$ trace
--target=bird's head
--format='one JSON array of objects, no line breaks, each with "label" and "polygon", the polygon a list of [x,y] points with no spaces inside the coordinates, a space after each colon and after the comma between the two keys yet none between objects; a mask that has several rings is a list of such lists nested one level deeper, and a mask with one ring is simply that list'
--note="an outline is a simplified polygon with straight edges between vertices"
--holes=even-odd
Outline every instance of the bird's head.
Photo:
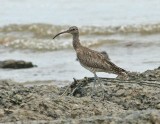
[{"label": "bird's head", "polygon": [[61,34],[65,33],[69,33],[73,35],[76,34],[80,33],[79,32],[77,27],[75,26],[70,27],[68,30],[67,30],[59,33],[55,35],[53,39],[60,35]]}]

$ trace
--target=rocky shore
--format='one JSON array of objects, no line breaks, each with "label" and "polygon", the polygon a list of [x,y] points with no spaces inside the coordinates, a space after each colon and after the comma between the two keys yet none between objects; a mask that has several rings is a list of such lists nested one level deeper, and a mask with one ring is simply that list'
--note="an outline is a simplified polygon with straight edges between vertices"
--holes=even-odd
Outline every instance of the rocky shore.
[{"label": "rocky shore", "polygon": [[59,124],[65,124],[63,123],[72,124],[105,124],[109,123],[116,124],[145,124],[143,123],[152,124],[160,124],[160,67],[153,70],[148,70],[142,73],[133,72],[129,74],[129,79],[125,80],[106,78],[101,78],[102,83],[103,82],[105,90],[105,98],[103,101],[101,98],[102,93],[101,88],[97,84],[97,93],[95,97],[91,99],[91,95],[93,78],[86,78],[79,80],[74,79],[71,85],[60,88],[56,86],[52,85],[45,85],[45,80],[42,85],[36,85],[32,82],[33,85],[23,85],[13,81],[9,80],[0,80],[0,123],[13,124],[17,123],[19,124],[23,123],[24,124],[39,124],[37,123],[46,124],[50,123]]}]

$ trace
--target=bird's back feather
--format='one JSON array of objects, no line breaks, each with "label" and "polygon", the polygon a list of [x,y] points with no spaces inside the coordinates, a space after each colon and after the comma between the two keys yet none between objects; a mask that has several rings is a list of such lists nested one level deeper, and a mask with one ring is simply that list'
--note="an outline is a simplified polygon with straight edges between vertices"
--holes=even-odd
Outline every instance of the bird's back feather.
[{"label": "bird's back feather", "polygon": [[103,72],[112,73],[120,75],[122,72],[126,72],[125,70],[117,66],[109,60],[107,59],[106,58],[102,53],[95,51],[85,47],[81,46],[81,48],[77,49],[76,48],[77,57],[79,60],[79,61],[81,64],[83,66],[89,70],[93,72]]}]

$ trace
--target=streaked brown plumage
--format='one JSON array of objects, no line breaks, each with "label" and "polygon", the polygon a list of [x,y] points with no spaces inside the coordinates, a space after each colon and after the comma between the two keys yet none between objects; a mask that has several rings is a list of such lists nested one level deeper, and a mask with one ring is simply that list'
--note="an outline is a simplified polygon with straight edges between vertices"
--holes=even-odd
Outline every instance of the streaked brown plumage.
[{"label": "streaked brown plumage", "polygon": [[[107,60],[111,60],[110,59],[108,55],[107,52],[103,51],[99,52],[104,55]],[[75,59],[78,61],[78,58]]]},{"label": "streaked brown plumage", "polygon": [[101,53],[90,49],[82,46],[80,46],[77,50],[76,48],[77,57],[80,62],[81,65],[89,70],[94,73],[99,72],[104,72],[111,73],[119,75],[123,74],[121,73],[123,72],[127,72],[124,69],[120,68],[110,61],[111,60],[106,59],[106,57],[102,54]]},{"label": "streaked brown plumage", "polygon": [[[118,75],[125,76],[127,75],[127,71],[117,66],[104,56],[105,55],[101,53],[94,50],[92,50],[84,46],[83,47],[79,41],[79,32],[77,27],[75,26],[72,27],[71,26],[68,30],[57,34],[53,39],[59,35],[65,33],[69,33],[73,35],[73,46],[76,52],[77,56],[77,57],[79,61],[82,66],[90,71],[94,74],[95,79],[93,88],[95,89],[96,78],[97,80],[98,78],[95,72],[101,72],[112,73]],[[103,97],[104,95],[104,88],[103,90]],[[101,86],[102,86],[101,82],[99,82]]]}]

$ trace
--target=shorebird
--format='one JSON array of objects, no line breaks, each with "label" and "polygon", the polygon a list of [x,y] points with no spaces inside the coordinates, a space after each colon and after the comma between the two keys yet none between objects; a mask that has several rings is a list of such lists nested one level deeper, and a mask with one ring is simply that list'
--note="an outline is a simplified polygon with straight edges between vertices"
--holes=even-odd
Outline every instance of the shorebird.
[{"label": "shorebird", "polygon": [[92,89],[92,96],[94,96],[95,92],[95,88],[96,80],[97,80],[101,87],[103,91],[103,99],[104,97],[104,89],[101,82],[96,74],[96,72],[102,72],[111,73],[115,74],[119,76],[126,77],[127,75],[127,71],[117,66],[108,59],[107,58],[103,53],[90,49],[84,46],[80,43],[79,36],[79,31],[77,27],[76,26],[72,26],[67,30],[59,33],[54,36],[53,39],[60,35],[61,34],[68,33],[72,34],[73,38],[73,42],[72,43],[77,55],[77,57],[81,65],[82,66],[94,74],[94,81]]}]

